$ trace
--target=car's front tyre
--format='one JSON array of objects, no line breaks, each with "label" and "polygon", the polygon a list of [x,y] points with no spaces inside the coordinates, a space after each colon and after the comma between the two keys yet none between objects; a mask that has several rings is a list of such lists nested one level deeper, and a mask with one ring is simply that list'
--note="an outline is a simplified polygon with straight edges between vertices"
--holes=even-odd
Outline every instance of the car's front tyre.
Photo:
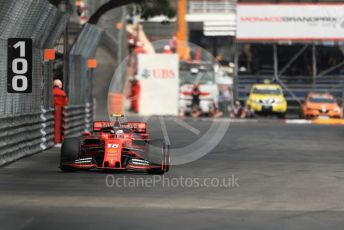
[{"label": "car's front tyre", "polygon": [[63,141],[61,149],[60,162],[60,169],[64,172],[70,172],[77,171],[77,169],[64,164],[74,162],[78,157],[80,150],[80,138],[76,138],[78,137],[74,138],[67,138]]},{"label": "car's front tyre", "polygon": [[163,174],[168,171],[169,171],[169,163],[170,159],[169,154],[169,146],[162,140],[154,140],[156,141],[151,141],[149,144],[151,145],[149,150],[148,153],[148,161],[152,163],[154,165],[160,167],[155,167],[146,171],[150,174]]}]

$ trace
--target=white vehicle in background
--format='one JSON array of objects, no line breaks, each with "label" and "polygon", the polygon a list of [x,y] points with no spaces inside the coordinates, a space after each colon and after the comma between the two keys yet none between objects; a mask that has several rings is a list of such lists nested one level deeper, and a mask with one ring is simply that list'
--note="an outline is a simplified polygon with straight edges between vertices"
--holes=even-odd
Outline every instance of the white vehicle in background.
[{"label": "white vehicle in background", "polygon": [[213,64],[209,63],[191,63],[180,63],[180,71],[179,75],[180,79],[179,107],[179,108],[186,113],[190,113],[192,108],[191,109],[192,101],[192,92],[195,84],[199,84],[200,94],[200,108],[203,113],[208,113],[211,107],[213,102],[217,103],[218,97],[218,87],[215,78],[215,73]]}]

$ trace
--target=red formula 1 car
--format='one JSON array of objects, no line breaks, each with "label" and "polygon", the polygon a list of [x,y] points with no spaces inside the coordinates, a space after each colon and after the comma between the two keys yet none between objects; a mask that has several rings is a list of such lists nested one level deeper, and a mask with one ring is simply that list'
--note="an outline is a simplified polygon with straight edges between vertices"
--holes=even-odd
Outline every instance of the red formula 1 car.
[{"label": "red formula 1 car", "polygon": [[67,172],[85,169],[94,169],[132,171],[142,171],[154,174],[162,174],[168,171],[170,163],[169,151],[169,147],[163,140],[150,140],[147,131],[147,124],[142,122],[121,122],[122,115],[113,115],[115,122],[101,122],[103,121],[94,122],[93,129],[93,133],[84,133],[82,137],[78,138],[68,138],[64,140],[61,150],[60,167],[62,171]]}]

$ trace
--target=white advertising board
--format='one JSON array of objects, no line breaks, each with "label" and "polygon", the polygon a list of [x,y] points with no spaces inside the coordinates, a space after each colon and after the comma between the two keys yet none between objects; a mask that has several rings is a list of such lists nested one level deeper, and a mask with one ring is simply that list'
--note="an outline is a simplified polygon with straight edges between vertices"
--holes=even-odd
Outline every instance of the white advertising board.
[{"label": "white advertising board", "polygon": [[139,80],[141,87],[141,91],[139,103],[139,113],[144,116],[157,115],[178,115],[178,106],[179,84],[179,62],[178,55],[172,54],[138,54],[138,72],[137,79]]},{"label": "white advertising board", "polygon": [[336,40],[344,40],[344,4],[328,3],[321,4],[291,3],[278,4],[260,3],[239,3],[237,10],[237,40],[250,40],[254,41],[265,40],[281,41],[285,40],[298,41],[327,40],[331,41]]}]

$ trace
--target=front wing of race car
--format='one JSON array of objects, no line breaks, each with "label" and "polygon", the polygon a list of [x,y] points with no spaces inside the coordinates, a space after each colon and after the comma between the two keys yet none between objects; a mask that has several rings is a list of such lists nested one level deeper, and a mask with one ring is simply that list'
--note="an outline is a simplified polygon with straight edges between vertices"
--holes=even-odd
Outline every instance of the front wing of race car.
[{"label": "front wing of race car", "polygon": [[155,169],[161,169],[163,172],[168,166],[164,163],[160,165],[155,164],[142,159],[131,159],[129,163],[124,167],[99,166],[98,165],[98,164],[93,161],[93,158],[81,158],[77,159],[73,162],[67,162],[62,165],[66,166],[80,170],[89,170],[93,169],[104,170],[110,170],[127,171],[125,170],[132,171],[145,171]]}]

